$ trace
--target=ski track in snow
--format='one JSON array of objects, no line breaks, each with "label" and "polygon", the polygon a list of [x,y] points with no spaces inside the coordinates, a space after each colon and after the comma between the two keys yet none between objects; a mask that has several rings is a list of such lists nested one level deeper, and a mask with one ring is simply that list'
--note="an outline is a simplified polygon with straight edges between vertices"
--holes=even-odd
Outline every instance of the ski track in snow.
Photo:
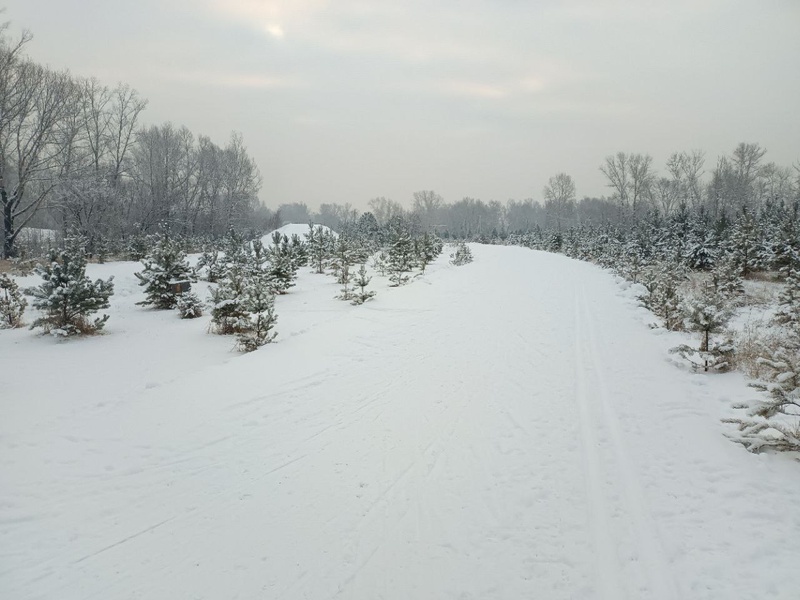
[{"label": "ski track in snow", "polygon": [[[0,332],[0,358],[13,367],[38,358],[55,374],[66,369],[58,395],[47,381],[17,382],[0,405],[9,417],[0,426],[0,598],[76,598],[305,598],[378,599],[439,598],[646,599],[796,599],[800,583],[800,486],[796,463],[782,456],[751,456],[722,437],[722,405],[749,393],[739,375],[704,377],[674,367],[665,351],[669,341],[646,328],[640,313],[609,275],[590,265],[520,248],[473,246],[476,262],[455,269],[442,257],[423,278],[396,290],[380,289],[378,299],[358,309],[332,299],[338,287],[327,277],[303,274],[299,286],[278,301],[280,342],[239,358],[227,352],[230,342],[201,334],[202,328],[133,307],[136,290],[119,283],[130,303],[111,319],[108,336],[58,345],[23,332]],[[126,344],[150,374],[151,386],[116,365],[125,358]],[[173,347],[184,353],[172,373],[159,364]],[[147,364],[148,341],[164,345]],[[148,339],[150,326],[160,328],[157,342]]]}]

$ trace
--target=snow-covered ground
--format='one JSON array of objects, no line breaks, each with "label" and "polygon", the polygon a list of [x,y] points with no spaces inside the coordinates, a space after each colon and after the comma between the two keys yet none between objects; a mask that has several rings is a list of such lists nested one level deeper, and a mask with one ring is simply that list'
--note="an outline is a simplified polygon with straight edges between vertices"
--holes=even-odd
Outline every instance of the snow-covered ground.
[{"label": "snow-covered ground", "polygon": [[706,376],[678,367],[667,352],[675,337],[646,327],[652,319],[611,276],[590,264],[516,247],[472,246],[476,262],[453,268],[444,256],[409,286],[391,290],[376,278],[378,298],[360,308],[332,299],[339,289],[330,277],[303,273],[296,288],[277,300],[279,341],[247,356],[232,352],[232,339],[206,334],[207,320],[182,321],[173,313],[136,308],[135,262],[89,266],[92,277],[115,275],[117,287],[105,335],[59,342],[24,330],[0,332],[3,383],[0,406],[0,598],[116,599],[129,598],[316,598],[761,599],[797,599],[800,588],[800,465],[786,456],[752,456],[723,437],[731,402],[752,396],[740,374]]}]

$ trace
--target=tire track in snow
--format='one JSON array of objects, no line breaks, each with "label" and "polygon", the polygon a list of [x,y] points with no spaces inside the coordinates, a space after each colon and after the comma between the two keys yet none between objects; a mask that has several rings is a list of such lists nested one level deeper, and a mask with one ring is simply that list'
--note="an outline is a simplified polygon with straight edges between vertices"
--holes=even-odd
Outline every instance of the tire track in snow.
[{"label": "tire track in snow", "polygon": [[605,600],[619,600],[625,597],[620,580],[620,567],[614,540],[611,535],[611,527],[610,512],[601,477],[601,466],[598,454],[599,445],[595,435],[594,424],[591,417],[586,384],[586,367],[583,356],[585,342],[583,332],[581,300],[576,292],[574,314],[575,338],[575,395],[578,403],[583,466],[586,484],[588,510],[595,558],[595,578],[598,587],[599,597]]},{"label": "tire track in snow", "polygon": [[651,597],[660,600],[675,600],[679,597],[669,566],[664,558],[663,547],[654,525],[652,516],[647,509],[642,490],[629,459],[629,451],[625,444],[621,430],[619,420],[613,407],[605,376],[601,364],[596,332],[592,320],[585,288],[580,285],[580,300],[585,320],[588,324],[588,344],[590,368],[596,376],[600,409],[604,426],[610,440],[615,459],[615,471],[618,475],[618,482],[640,552]]}]

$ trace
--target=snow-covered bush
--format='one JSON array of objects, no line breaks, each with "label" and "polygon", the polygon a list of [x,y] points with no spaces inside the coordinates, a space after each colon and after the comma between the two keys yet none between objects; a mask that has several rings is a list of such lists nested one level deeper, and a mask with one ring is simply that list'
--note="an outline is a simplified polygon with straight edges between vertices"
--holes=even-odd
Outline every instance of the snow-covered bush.
[{"label": "snow-covered bush", "polygon": [[34,297],[33,307],[43,312],[42,316],[38,318],[32,323],[31,328],[41,327],[45,332],[60,336],[68,336],[93,333],[102,329],[108,319],[108,315],[90,320],[90,315],[109,307],[109,299],[113,292],[113,277],[106,280],[97,279],[93,283],[86,275],[86,256],[81,240],[70,240],[64,250],[50,252],[48,264],[37,265],[36,272],[43,280],[43,284],[26,289],[25,293]]},{"label": "snow-covered bush", "polygon": [[179,295],[176,304],[177,309],[182,319],[191,319],[200,317],[203,313],[203,303],[195,293],[186,293]]},{"label": "snow-covered bush", "polygon": [[144,267],[143,271],[135,273],[140,285],[145,287],[146,300],[136,303],[143,306],[153,306],[159,309],[171,309],[176,306],[178,298],[183,291],[181,287],[196,281],[194,270],[190,267],[181,245],[177,240],[161,237],[152,250],[142,261]]},{"label": "snow-covered bush", "polygon": [[456,266],[460,266],[472,262],[473,256],[468,246],[463,242],[459,242],[456,246],[455,251],[450,256],[450,263]]},{"label": "snow-covered bush", "polygon": [[22,323],[22,319],[27,303],[16,282],[11,277],[6,274],[0,274],[0,329],[7,329],[20,327]]}]

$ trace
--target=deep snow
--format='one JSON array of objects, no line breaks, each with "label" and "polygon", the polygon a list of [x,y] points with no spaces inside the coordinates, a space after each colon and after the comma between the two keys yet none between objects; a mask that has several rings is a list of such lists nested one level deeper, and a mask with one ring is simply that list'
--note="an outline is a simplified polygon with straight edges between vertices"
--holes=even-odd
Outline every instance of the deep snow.
[{"label": "deep snow", "polygon": [[800,480],[797,462],[783,456],[752,456],[723,437],[730,402],[752,396],[740,374],[706,376],[680,368],[667,353],[675,337],[646,327],[650,317],[610,275],[587,263],[515,247],[472,246],[475,263],[453,268],[443,256],[412,284],[392,290],[376,277],[378,297],[360,308],[332,299],[339,289],[330,277],[303,272],[297,287],[277,300],[279,342],[243,357],[232,352],[233,339],[206,334],[207,319],[180,321],[174,313],[141,309],[131,262],[92,266],[92,277],[117,275],[106,335],[60,342],[25,331],[0,331],[0,357],[5,379],[0,408],[0,598],[411,598],[796,599],[800,588]]}]

